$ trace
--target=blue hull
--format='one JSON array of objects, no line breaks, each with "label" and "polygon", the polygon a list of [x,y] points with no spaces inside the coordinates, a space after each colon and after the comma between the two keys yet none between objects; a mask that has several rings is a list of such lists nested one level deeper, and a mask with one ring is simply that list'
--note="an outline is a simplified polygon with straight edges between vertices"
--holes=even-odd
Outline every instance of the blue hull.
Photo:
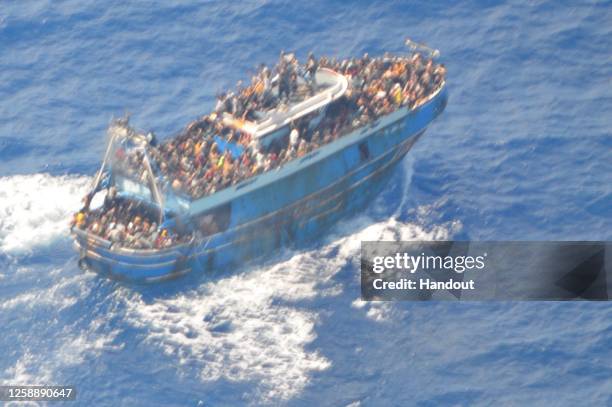
[{"label": "blue hull", "polygon": [[73,231],[83,267],[123,280],[151,282],[177,277],[191,271],[204,272],[232,267],[274,252],[288,245],[300,245],[317,237],[342,217],[359,213],[383,187],[397,164],[406,154],[432,121],[445,109],[447,99],[446,88],[442,87],[429,101],[412,111],[400,109],[363,128],[358,129],[276,170],[254,177],[211,196],[191,203],[189,210],[184,213],[182,221],[197,225],[205,219],[218,219],[218,231],[190,244],[163,250],[134,250],[110,247],[110,243],[79,230]]}]

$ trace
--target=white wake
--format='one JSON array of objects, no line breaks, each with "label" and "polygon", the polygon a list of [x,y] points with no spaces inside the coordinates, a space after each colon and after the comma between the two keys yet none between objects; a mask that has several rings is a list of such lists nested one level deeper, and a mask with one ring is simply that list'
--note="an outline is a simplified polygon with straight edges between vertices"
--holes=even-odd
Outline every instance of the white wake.
[{"label": "white wake", "polygon": [[[361,241],[391,240],[430,240],[449,239],[461,225],[452,223],[429,227],[414,223],[405,223],[395,220],[406,203],[403,198],[397,212],[388,220],[377,222],[366,216],[351,219],[337,225],[324,240],[323,246],[315,250],[287,253],[279,263],[228,274],[193,289],[166,299],[146,300],[136,291],[126,287],[119,288],[113,294],[117,303],[126,305],[126,323],[142,329],[145,340],[177,361],[180,369],[197,374],[205,383],[222,379],[255,384],[254,402],[277,402],[295,397],[308,385],[314,372],[326,370],[332,366],[332,355],[327,355],[316,347],[317,329],[320,319],[316,309],[310,309],[308,303],[321,298],[340,295],[347,289],[353,294],[359,285],[360,249]],[[0,177],[0,251],[10,253],[29,251],[67,234],[70,214],[78,208],[91,178],[78,176],[53,176],[46,174]],[[66,340],[61,342],[77,356],[69,360],[69,364],[80,364],[85,356],[102,352],[111,345],[118,332],[101,330],[94,324],[84,329],[66,332]],[[87,294],[78,291],[74,296],[64,296],[64,285],[60,284],[49,291],[34,291],[8,298],[0,309],[21,308],[29,311],[41,306],[71,307]],[[35,375],[52,378],[63,364],[56,360],[36,368],[40,361],[34,353],[25,352],[14,366],[6,372],[4,379],[26,378]],[[393,312],[393,305],[362,303],[357,299],[344,312],[361,312],[364,318],[383,321]],[[353,282],[349,285],[337,281],[334,276],[347,266],[355,270]],[[389,208],[379,199],[373,206],[373,213],[385,213]],[[66,287],[83,286],[90,288],[88,277],[77,282],[65,281]],[[430,208],[417,208],[416,218],[426,217]],[[401,194],[407,193],[405,184]]]},{"label": "white wake", "polygon": [[[332,363],[326,355],[308,346],[316,339],[317,313],[297,303],[328,296],[340,295],[346,287],[333,281],[333,276],[349,263],[355,270],[355,285],[359,284],[360,245],[363,240],[423,239],[428,240],[448,238],[455,226],[447,225],[425,230],[417,225],[398,222],[393,219],[371,225],[371,220],[364,217],[340,225],[335,229],[338,234],[345,234],[343,228],[350,227],[353,232],[343,237],[330,236],[324,248],[295,254],[290,259],[271,266],[248,270],[204,284],[195,290],[172,298],[147,302],[139,295],[125,288],[116,294],[127,303],[127,321],[144,330],[147,342],[156,345],[168,355],[175,358],[184,369],[195,368],[203,381],[212,381],[222,378],[234,381],[246,381],[259,384],[255,397],[261,402],[272,402],[289,399],[299,394],[308,383],[312,372],[328,369]],[[380,319],[376,308],[365,307],[364,318]]]},{"label": "white wake", "polygon": [[35,247],[49,243],[60,236],[67,234],[71,214],[80,207],[82,198],[91,179],[83,176],[54,176],[47,174],[33,174],[31,175],[19,175],[0,177],[0,252],[11,253],[27,252]]},{"label": "white wake", "polygon": [[[32,289],[10,298],[4,298],[0,306],[0,313],[7,315],[16,315],[31,322],[30,332],[21,332],[15,337],[20,346],[14,349],[19,349],[19,356],[13,365],[0,369],[0,384],[5,385],[13,384],[63,383],[63,373],[67,367],[81,365],[108,351],[114,352],[121,349],[122,344],[115,344],[115,339],[121,330],[109,327],[108,320],[114,317],[114,313],[99,315],[87,315],[82,317],[82,321],[60,325],[57,321],[62,321],[61,313],[90,297],[95,286],[92,281],[96,278],[93,274],[79,274],[64,276],[60,267],[49,271],[45,277],[51,277],[52,285]],[[38,315],[45,315],[40,319]]]}]

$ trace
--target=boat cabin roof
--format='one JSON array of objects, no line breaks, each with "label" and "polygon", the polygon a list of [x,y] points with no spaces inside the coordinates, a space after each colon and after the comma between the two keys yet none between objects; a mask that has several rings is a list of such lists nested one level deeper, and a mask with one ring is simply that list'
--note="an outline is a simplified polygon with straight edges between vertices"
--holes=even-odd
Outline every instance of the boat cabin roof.
[{"label": "boat cabin roof", "polygon": [[273,133],[277,130],[288,125],[293,121],[325,106],[344,95],[348,87],[348,81],[346,77],[332,70],[326,68],[322,68],[317,71],[316,76],[317,92],[306,98],[302,98],[296,102],[285,104],[279,104],[275,108],[262,112],[257,112],[258,120],[254,121],[244,120],[236,117],[226,112],[223,117],[224,124],[251,135],[255,139],[261,138],[269,134]]}]

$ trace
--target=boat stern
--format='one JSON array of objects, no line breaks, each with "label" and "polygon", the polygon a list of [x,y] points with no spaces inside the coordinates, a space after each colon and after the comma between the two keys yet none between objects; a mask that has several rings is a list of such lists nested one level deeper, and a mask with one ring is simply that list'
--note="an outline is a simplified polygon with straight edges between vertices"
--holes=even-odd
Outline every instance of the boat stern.
[{"label": "boat stern", "polygon": [[141,283],[148,283],[172,279],[184,275],[191,271],[193,267],[192,260],[189,256],[189,245],[181,245],[166,249],[144,250],[127,249],[115,246],[110,242],[73,226],[71,233],[74,239],[75,248],[79,254],[79,265],[82,269],[96,272],[116,280]]}]

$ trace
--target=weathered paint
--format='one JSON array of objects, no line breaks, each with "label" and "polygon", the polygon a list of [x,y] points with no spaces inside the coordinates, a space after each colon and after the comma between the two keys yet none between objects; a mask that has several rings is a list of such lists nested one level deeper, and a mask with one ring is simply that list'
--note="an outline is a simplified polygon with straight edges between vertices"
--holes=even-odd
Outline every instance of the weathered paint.
[{"label": "weathered paint", "polygon": [[233,266],[270,253],[290,244],[300,245],[318,236],[343,216],[354,214],[363,209],[382,188],[395,166],[405,155],[431,122],[445,109],[447,99],[446,88],[442,87],[430,100],[413,110],[402,108],[370,124],[283,166],[191,203],[189,207],[181,216],[181,222],[195,224],[200,216],[221,211],[229,215],[227,229],[189,244],[163,250],[133,250],[109,247],[109,242],[74,230],[75,241],[84,266],[120,279],[135,281],[154,281],[175,277],[190,271],[201,272]]}]

